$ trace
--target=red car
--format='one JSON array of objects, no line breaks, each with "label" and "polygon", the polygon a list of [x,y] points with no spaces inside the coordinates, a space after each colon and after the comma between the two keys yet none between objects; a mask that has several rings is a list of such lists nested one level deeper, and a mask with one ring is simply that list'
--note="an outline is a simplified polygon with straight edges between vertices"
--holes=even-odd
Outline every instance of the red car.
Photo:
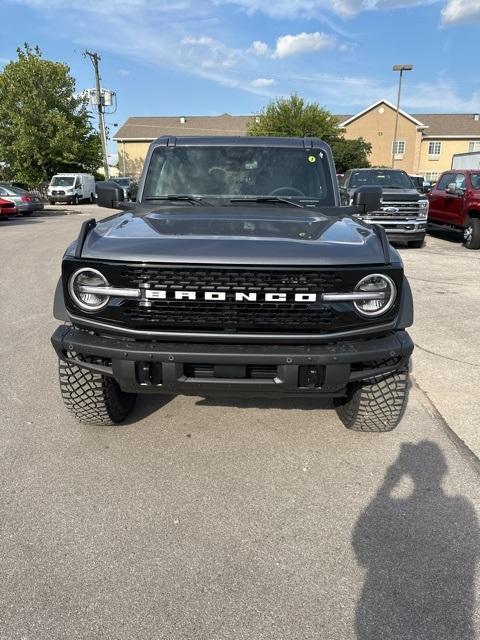
[{"label": "red car", "polygon": [[0,220],[7,219],[7,220],[11,217],[15,216],[17,213],[17,208],[13,202],[0,198]]},{"label": "red car", "polygon": [[480,249],[480,170],[453,169],[443,173],[429,194],[429,209],[428,220],[429,226],[436,227],[440,226],[450,228],[463,233],[464,246],[469,249]]}]

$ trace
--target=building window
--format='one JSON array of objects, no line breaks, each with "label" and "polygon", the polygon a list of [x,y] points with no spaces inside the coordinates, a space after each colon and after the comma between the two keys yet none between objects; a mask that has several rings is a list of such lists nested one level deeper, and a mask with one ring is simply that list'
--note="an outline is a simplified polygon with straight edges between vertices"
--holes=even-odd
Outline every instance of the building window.
[{"label": "building window", "polygon": [[420,172],[420,174],[424,176],[425,181],[432,183],[434,183],[438,180],[439,172]]},{"label": "building window", "polygon": [[468,151],[471,152],[479,152],[480,150],[480,141],[470,141],[469,143],[469,147]]},{"label": "building window", "polygon": [[428,153],[429,159],[438,160],[439,157],[441,152],[441,147],[442,143],[438,141],[431,141],[430,143],[429,141]]},{"label": "building window", "polygon": [[399,160],[403,159],[405,151],[406,144],[405,141],[401,140],[397,140],[393,142],[393,151],[394,159],[399,159]]}]

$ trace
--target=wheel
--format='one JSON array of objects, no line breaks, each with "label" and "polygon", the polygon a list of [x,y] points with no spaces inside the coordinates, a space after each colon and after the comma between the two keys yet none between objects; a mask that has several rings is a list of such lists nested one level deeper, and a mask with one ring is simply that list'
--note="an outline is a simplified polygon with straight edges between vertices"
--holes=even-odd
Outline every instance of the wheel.
[{"label": "wheel", "polygon": [[407,368],[395,372],[382,375],[353,384],[346,398],[336,399],[336,409],[339,417],[348,429],[365,432],[387,432],[393,430],[400,422],[407,404],[409,388],[409,372]]},{"label": "wheel", "polygon": [[415,249],[419,249],[423,247],[424,245],[424,238],[420,239],[422,240],[417,240],[408,242],[408,246]]},{"label": "wheel", "polygon": [[79,196],[77,195],[75,195],[72,201],[72,204],[77,205],[79,204]]},{"label": "wheel", "polygon": [[468,249],[480,249],[480,218],[470,218],[466,224],[464,231],[464,246]]},{"label": "wheel", "polygon": [[59,360],[59,384],[64,403],[69,412],[81,423],[99,425],[110,425],[122,422],[128,415],[134,406],[136,395],[123,392],[113,378]]},{"label": "wheel", "polygon": [[50,205],[54,205],[55,204],[55,200],[51,199],[48,199],[48,201]]},{"label": "wheel", "polygon": [[90,204],[94,204],[95,200],[94,194],[92,192],[89,199]]},{"label": "wheel", "polygon": [[27,217],[31,216],[33,212],[31,211],[24,211],[26,212],[21,212],[21,214],[23,217]]}]

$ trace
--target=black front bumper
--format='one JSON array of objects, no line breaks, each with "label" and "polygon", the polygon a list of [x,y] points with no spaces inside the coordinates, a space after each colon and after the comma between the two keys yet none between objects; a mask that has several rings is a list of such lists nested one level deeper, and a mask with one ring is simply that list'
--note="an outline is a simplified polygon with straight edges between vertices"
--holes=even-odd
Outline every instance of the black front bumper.
[{"label": "black front bumper", "polygon": [[304,395],[343,396],[349,383],[406,367],[414,344],[405,330],[392,332],[382,336],[314,345],[234,344],[141,341],[98,336],[66,325],[57,328],[52,337],[52,343],[59,357],[66,362],[113,377],[124,391],[192,395],[214,395],[224,393],[247,393],[251,395]]}]

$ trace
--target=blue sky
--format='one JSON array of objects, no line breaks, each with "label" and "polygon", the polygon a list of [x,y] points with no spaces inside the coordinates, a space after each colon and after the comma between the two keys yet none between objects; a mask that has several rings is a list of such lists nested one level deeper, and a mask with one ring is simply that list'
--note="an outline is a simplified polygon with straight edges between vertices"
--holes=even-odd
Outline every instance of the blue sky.
[{"label": "blue sky", "polygon": [[130,115],[181,115],[250,114],[259,111],[271,97],[297,92],[306,99],[316,101],[339,114],[354,113],[383,97],[395,102],[397,76],[390,68],[396,63],[412,63],[416,68],[405,77],[402,107],[411,112],[480,112],[480,76],[477,72],[478,43],[480,32],[480,0],[252,0],[62,0],[0,0],[1,23],[15,26],[3,29],[0,44],[0,65],[14,58],[16,47],[26,41],[40,46],[45,57],[66,62],[77,80],[77,89],[93,86],[92,66],[81,54],[85,47],[98,51],[102,58],[101,67],[104,86],[118,92],[118,112],[108,118],[110,124],[121,123]]}]

